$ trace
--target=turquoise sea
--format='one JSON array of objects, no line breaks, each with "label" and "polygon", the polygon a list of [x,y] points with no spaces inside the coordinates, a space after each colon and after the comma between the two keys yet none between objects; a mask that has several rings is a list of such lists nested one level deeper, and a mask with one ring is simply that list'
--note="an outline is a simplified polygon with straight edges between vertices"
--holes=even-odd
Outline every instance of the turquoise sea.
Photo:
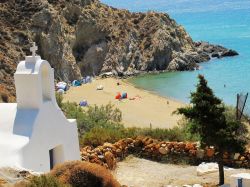
[{"label": "turquoise sea", "polygon": [[[155,92],[163,96],[171,97],[185,102],[189,102],[190,92],[195,90],[195,86],[197,83],[197,76],[199,73],[204,75],[208,81],[209,86],[213,89],[216,95],[221,98],[224,102],[235,106],[236,102],[236,94],[241,92],[245,93],[250,91],[250,0],[121,0],[102,0],[102,2],[117,8],[124,8],[133,11],[145,12],[151,10],[165,12],[177,21],[177,23],[183,25],[192,38],[197,41],[201,40],[220,45],[237,50],[240,55],[236,57],[212,60],[206,63],[201,63],[201,70],[186,72],[182,72],[164,73],[156,75],[148,75],[135,78],[132,81],[135,85]],[[250,110],[250,101],[248,101],[247,106]]]}]

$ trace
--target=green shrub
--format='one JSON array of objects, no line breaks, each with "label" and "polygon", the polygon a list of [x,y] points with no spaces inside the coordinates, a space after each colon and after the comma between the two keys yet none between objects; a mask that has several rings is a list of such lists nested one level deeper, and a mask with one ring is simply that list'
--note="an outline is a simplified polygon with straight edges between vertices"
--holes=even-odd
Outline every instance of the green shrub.
[{"label": "green shrub", "polygon": [[26,187],[68,187],[71,185],[67,185],[59,182],[59,181],[56,177],[49,175],[42,175],[40,176],[36,176],[32,177],[30,181],[27,182]]},{"label": "green shrub", "polygon": [[124,136],[124,137],[128,137],[145,136],[149,136],[155,139],[173,141],[182,141],[186,140],[186,138],[185,133],[183,129],[179,127],[175,127],[172,129],[162,129],[158,128],[154,129],[148,128],[127,128],[123,130]]},{"label": "green shrub", "polygon": [[76,119],[79,132],[81,133],[79,134],[85,133],[83,132],[87,131],[93,127],[89,125],[88,120],[86,114],[82,108],[75,103],[73,103],[67,102],[62,104],[62,109],[67,118]]},{"label": "green shrub", "polygon": [[67,118],[69,118],[76,119],[78,127],[80,134],[81,135],[86,132],[90,131],[92,128],[97,127],[101,127],[105,128],[111,124],[115,127],[119,127],[121,125],[120,123],[122,119],[122,115],[120,110],[114,107],[113,105],[109,104],[105,106],[103,106],[103,105],[99,107],[95,105],[96,106],[90,106],[84,110],[80,106],[75,103],[68,102],[64,103],[61,102],[62,98],[59,96],[57,96],[57,100],[58,104],[61,108],[65,114]]},{"label": "green shrub", "polygon": [[120,110],[116,108],[111,104],[104,106],[90,106],[83,110],[80,106],[75,103],[65,102],[67,103],[62,103],[62,97],[57,96],[57,101],[59,106],[61,107],[67,118],[72,118],[77,120],[77,122],[79,133],[80,145],[89,145],[96,146],[101,145],[106,142],[114,143],[120,139],[129,137],[132,138],[138,136],[149,136],[156,139],[163,140],[174,141],[197,140],[197,136],[191,136],[186,129],[184,124],[181,125],[172,129],[164,129],[156,128],[158,129],[144,128],[125,128],[121,122],[122,120],[122,114]]},{"label": "green shrub", "polygon": [[116,108],[110,103],[105,106],[103,106],[103,105],[99,107],[95,105],[94,107],[90,106],[86,112],[90,120],[91,120],[96,123],[101,123],[106,122],[104,123],[111,122],[117,123],[121,122],[122,118],[122,114],[120,110]]},{"label": "green shrub", "polygon": [[185,135],[185,139],[186,139],[190,141],[199,141],[200,139],[199,134],[195,133],[190,133],[190,128],[192,125],[190,124],[195,122],[190,121],[184,117],[183,119],[179,121],[179,125]]},{"label": "green shrub", "polygon": [[235,121],[236,119],[236,108],[232,106],[225,106],[225,110],[224,114],[226,118],[226,119],[228,122],[231,121]]},{"label": "green shrub", "polygon": [[95,127],[93,128],[83,136],[81,143],[81,145],[89,145],[96,146],[101,145],[106,142],[114,143],[115,142],[125,137],[123,131],[123,129],[104,128],[101,127]]},{"label": "green shrub", "polygon": [[184,141],[185,139],[184,130],[178,127],[175,127],[171,129],[158,129],[160,128],[154,129],[142,129],[142,133],[141,134],[145,136],[149,136],[156,139],[172,141]]},{"label": "green shrub", "polygon": [[62,108],[63,104],[63,95],[58,93],[56,93],[56,100],[59,107]]},{"label": "green shrub", "polygon": [[88,132],[86,132],[83,137],[82,135],[81,141],[81,145],[91,145],[95,147],[104,143],[107,142],[113,143],[123,138],[133,138],[137,136],[148,136],[155,139],[170,141],[197,141],[199,137],[195,136],[191,136],[184,128],[180,127],[175,127],[171,129],[164,129],[156,128],[158,129],[142,128],[124,128],[122,125],[120,128],[116,128],[111,125],[110,126],[105,128],[99,127],[95,127]]},{"label": "green shrub", "polygon": [[84,134],[82,136],[80,139],[80,144],[83,145],[89,145],[96,146],[101,145],[106,142],[114,143],[115,142],[127,136],[125,136],[126,128],[120,123],[116,123],[111,121],[105,122],[101,121],[103,122],[96,123],[94,127]]},{"label": "green shrub", "polygon": [[105,128],[110,128],[110,125],[111,127],[116,129],[121,127],[122,126],[120,123],[122,118],[121,111],[110,104],[109,104],[105,106],[103,106],[103,105],[99,107],[95,105],[96,106],[89,106],[87,110],[85,112],[85,117],[84,126],[86,126],[88,131],[95,127]]}]

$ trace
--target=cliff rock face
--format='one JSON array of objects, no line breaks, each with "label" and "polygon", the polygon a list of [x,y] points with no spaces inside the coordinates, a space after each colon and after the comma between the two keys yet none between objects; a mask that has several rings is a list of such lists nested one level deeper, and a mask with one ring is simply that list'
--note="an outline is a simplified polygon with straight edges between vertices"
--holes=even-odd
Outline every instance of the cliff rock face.
[{"label": "cliff rock face", "polygon": [[[192,70],[198,67],[198,63],[207,61],[212,57],[220,58],[226,56],[232,56],[237,55],[237,51],[229,50],[223,47],[212,45],[202,42],[194,43],[183,27],[179,25],[166,14],[153,12],[143,13],[130,13],[129,11],[116,9],[100,3],[98,0],[0,0],[0,93],[3,95],[2,100],[13,100],[14,98],[13,76],[18,60],[23,59],[25,55],[29,54],[29,48],[32,41],[36,42],[39,48],[38,54],[44,59],[48,60],[55,69],[55,75],[57,79],[67,81],[79,78],[86,75],[97,75],[103,72],[111,71],[117,75],[131,75],[142,72],[153,71],[161,71]],[[4,95],[11,96],[6,99]]]}]

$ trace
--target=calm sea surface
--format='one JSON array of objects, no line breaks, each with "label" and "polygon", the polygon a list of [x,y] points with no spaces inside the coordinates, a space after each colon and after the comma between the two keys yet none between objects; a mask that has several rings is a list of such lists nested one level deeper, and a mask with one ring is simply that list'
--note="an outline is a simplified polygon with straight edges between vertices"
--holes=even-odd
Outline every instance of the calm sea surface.
[{"label": "calm sea surface", "polygon": [[[131,80],[134,84],[145,89],[154,91],[163,96],[171,97],[185,102],[189,102],[190,92],[195,90],[195,84],[197,84],[197,76],[199,73],[204,75],[208,81],[209,86],[214,90],[215,94],[228,104],[235,105],[236,101],[236,94],[241,92],[245,93],[250,91],[250,0],[102,0],[102,2],[118,8],[125,8],[131,11],[139,11],[144,12],[151,10],[166,12],[180,24],[183,25],[194,40],[201,40],[220,45],[237,50],[240,54],[238,57],[226,58],[218,60],[212,60],[206,63],[201,63],[201,70],[189,72],[183,72],[165,73],[157,75],[148,75],[135,78]],[[248,109],[250,109],[250,100],[247,104]]]}]

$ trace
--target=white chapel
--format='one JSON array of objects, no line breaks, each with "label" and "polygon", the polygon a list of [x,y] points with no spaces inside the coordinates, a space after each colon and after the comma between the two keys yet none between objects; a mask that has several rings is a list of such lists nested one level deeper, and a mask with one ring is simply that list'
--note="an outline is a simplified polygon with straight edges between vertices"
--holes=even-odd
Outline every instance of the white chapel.
[{"label": "white chapel", "polygon": [[0,167],[11,166],[23,167],[24,168],[39,172],[46,172],[53,168],[54,165],[65,161],[76,160],[80,160],[80,156],[78,136],[76,122],[74,119],[66,119],[63,113],[56,103],[54,81],[54,70],[47,61],[40,59],[42,58],[34,53],[37,49],[34,42],[31,48],[32,56],[26,56],[25,61],[21,61],[18,65],[14,77],[15,82],[17,103],[0,103]]}]

